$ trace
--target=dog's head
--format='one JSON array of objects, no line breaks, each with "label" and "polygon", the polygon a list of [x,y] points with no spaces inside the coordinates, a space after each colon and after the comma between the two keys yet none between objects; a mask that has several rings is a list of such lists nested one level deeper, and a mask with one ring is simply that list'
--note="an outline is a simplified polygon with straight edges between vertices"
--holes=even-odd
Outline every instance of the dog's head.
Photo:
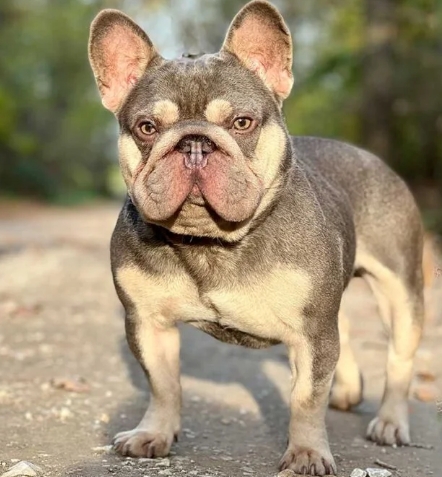
[{"label": "dog's head", "polygon": [[283,179],[283,170],[287,166],[289,142],[281,113],[281,104],[292,88],[292,45],[289,31],[278,11],[266,1],[253,1],[245,6],[233,20],[221,50],[218,54],[167,61],[160,56],[143,30],[124,14],[115,10],[103,10],[92,23],[89,46],[89,58],[102,98],[103,105],[117,116],[120,126],[119,151],[121,168],[131,199],[145,221],[158,224],[177,234],[214,237],[234,241],[244,236],[254,219],[272,204]]}]

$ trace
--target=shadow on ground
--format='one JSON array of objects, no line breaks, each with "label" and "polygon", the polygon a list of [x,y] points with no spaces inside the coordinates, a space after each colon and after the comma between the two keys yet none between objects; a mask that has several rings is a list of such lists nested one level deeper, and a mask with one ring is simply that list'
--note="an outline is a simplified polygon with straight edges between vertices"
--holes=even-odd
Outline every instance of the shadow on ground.
[{"label": "shadow on ground", "polygon": [[[172,465],[169,469],[170,473],[163,474],[165,469],[150,462],[141,464],[133,459],[126,460],[113,456],[108,459],[113,462],[118,475],[129,476],[144,472],[148,475],[177,475],[183,472],[195,472],[189,475],[251,476],[266,477],[277,475],[277,463],[285,448],[289,414],[287,402],[290,385],[289,381],[290,375],[283,346],[279,346],[266,350],[249,350],[216,342],[213,338],[189,327],[183,327],[181,331],[182,339],[182,373],[184,386],[183,430],[180,440],[173,448]],[[375,467],[377,459],[397,467],[402,477],[414,477],[433,474],[439,462],[439,456],[429,442],[437,442],[437,432],[433,421],[436,417],[428,405],[414,402],[411,408],[411,423],[414,437],[427,448],[382,448],[366,441],[363,436],[368,423],[376,411],[378,404],[374,399],[368,399],[350,414],[329,410],[327,418],[331,447],[342,476],[349,475],[355,467]],[[144,413],[148,401],[147,384],[144,374],[122,337],[120,344],[120,350],[133,386],[137,390],[133,400],[122,403],[109,422],[108,435],[102,444],[107,444],[116,432],[133,428]],[[66,475],[76,476],[103,475],[103,463],[98,460],[69,471]],[[250,396],[241,403],[241,397],[232,405],[232,399],[228,399],[228,394],[241,386],[245,394]],[[219,393],[222,387],[227,387],[225,404],[219,394],[211,399],[211,393]],[[194,394],[192,382],[196,389],[206,387],[202,397]],[[283,378],[283,384],[274,380]],[[268,375],[274,370],[277,376]]]},{"label": "shadow on ground", "polygon": [[[223,344],[189,326],[182,329],[183,431],[169,461],[138,461],[104,453],[95,447],[107,445],[116,432],[133,428],[144,413],[147,403],[147,384],[137,364],[128,351],[124,338],[124,326],[110,275],[108,243],[118,210],[114,204],[104,206],[70,211],[54,209],[0,220],[0,347],[1,370],[0,393],[0,468],[9,468],[15,459],[28,460],[42,467],[46,476],[105,477],[113,474],[123,477],[158,476],[269,477],[277,474],[277,464],[286,444],[290,377],[283,347],[259,351]],[[385,336],[377,318],[373,299],[360,282],[353,281],[348,313],[352,320],[352,343],[366,379],[366,402],[354,413],[328,412],[327,421],[332,451],[336,458],[340,476],[349,476],[354,467],[373,467],[377,458],[396,467],[395,477],[439,476],[442,468],[441,438],[434,405],[413,401],[411,405],[412,438],[417,443],[434,448],[379,448],[363,439],[365,428],[375,411],[382,393],[386,346]],[[441,362],[442,316],[438,316],[430,323],[416,360],[417,370],[434,371],[436,392],[442,392]],[[78,394],[56,389],[50,384],[54,377],[65,377],[82,376],[90,386],[89,392]],[[442,281],[435,281],[437,303],[442,301]]]}]

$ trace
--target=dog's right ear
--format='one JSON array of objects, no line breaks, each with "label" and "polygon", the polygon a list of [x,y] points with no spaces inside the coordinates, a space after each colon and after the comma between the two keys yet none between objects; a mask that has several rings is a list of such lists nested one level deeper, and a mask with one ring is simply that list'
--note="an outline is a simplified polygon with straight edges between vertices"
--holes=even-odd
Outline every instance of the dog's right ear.
[{"label": "dog's right ear", "polygon": [[100,12],[91,24],[89,43],[89,59],[102,99],[103,105],[112,112],[117,112],[130,91],[141,77],[150,63],[155,59],[161,59],[149,38],[143,30],[127,16],[118,10],[107,9]]}]

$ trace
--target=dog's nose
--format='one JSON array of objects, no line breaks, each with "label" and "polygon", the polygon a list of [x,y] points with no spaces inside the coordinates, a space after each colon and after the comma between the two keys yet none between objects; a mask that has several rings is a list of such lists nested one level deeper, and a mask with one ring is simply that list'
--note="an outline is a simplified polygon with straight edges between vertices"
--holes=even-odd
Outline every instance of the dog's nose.
[{"label": "dog's nose", "polygon": [[207,164],[207,156],[216,149],[215,144],[207,136],[192,135],[183,137],[176,146],[176,150],[182,153],[184,157],[184,163],[187,168],[204,168]]}]

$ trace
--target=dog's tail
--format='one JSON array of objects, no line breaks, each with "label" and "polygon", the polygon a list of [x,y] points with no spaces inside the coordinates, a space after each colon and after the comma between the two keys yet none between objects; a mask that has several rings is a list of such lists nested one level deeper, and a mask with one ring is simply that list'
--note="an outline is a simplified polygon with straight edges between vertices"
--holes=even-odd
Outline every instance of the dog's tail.
[{"label": "dog's tail", "polygon": [[435,235],[428,232],[426,232],[424,236],[423,259],[423,274],[425,302],[425,320],[428,324],[434,322],[436,318],[436,308],[432,288],[437,278],[442,275],[442,268],[438,265],[439,249]]},{"label": "dog's tail", "polygon": [[424,288],[431,288],[434,282],[436,275],[436,258],[435,241],[434,237],[430,232],[426,232],[424,236],[423,257],[423,268]]}]

